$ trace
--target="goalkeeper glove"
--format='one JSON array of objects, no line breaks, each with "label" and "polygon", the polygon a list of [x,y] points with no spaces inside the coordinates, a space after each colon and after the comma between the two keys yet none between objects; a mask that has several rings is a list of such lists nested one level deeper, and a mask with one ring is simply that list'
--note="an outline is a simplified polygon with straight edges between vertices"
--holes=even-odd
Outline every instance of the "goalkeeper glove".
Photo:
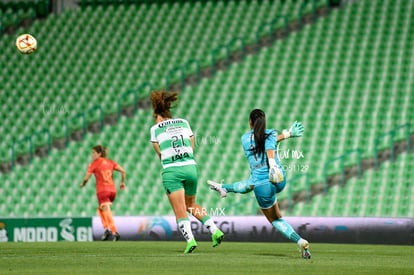
[{"label": "goalkeeper glove", "polygon": [[270,159],[269,157],[269,181],[276,184],[281,183],[284,179],[283,175],[281,171],[277,165],[275,159]]},{"label": "goalkeeper glove", "polygon": [[302,136],[304,131],[304,127],[302,123],[297,121],[295,121],[292,125],[289,130],[283,130],[282,133],[283,134],[285,139],[289,138],[290,137],[300,137]]}]

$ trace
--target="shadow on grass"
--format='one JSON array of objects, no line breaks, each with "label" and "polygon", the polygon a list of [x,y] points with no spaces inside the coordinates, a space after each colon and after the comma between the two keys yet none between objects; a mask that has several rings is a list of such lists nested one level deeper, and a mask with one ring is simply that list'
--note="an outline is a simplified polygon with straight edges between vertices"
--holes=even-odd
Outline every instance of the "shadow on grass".
[{"label": "shadow on grass", "polygon": [[276,253],[255,253],[252,255],[259,256],[265,256],[281,258],[295,258],[291,255]]}]

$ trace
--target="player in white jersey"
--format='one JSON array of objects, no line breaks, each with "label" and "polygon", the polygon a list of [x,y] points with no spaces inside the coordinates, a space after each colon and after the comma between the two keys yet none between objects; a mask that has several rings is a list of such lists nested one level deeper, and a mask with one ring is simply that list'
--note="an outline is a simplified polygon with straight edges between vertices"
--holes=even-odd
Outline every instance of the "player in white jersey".
[{"label": "player in white jersey", "polygon": [[188,243],[183,253],[190,253],[198,246],[192,232],[190,222],[187,211],[203,223],[212,234],[213,248],[220,244],[224,236],[223,232],[217,227],[209,215],[206,214],[206,210],[196,203],[197,183],[197,170],[196,163],[194,159],[194,135],[189,124],[185,119],[177,118],[172,118],[170,111],[171,103],[177,100],[178,93],[162,92],[153,91],[151,97],[154,117],[156,124],[151,127],[151,141],[155,150],[161,161],[162,165],[162,175],[163,185],[176,217],[178,228]]}]

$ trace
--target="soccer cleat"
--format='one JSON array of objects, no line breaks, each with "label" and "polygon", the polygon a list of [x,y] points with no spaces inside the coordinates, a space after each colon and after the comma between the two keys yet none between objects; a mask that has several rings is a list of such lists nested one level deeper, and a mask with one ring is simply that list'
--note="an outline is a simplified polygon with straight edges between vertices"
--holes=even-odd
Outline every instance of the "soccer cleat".
[{"label": "soccer cleat", "polygon": [[186,249],[184,251],[185,254],[190,253],[197,247],[197,244],[194,238],[192,239],[188,242],[187,243]]},{"label": "soccer cleat", "polygon": [[116,232],[112,235],[113,237],[113,241],[116,242],[114,241],[119,241],[120,237],[119,233],[117,232]]},{"label": "soccer cleat", "polygon": [[110,230],[105,230],[105,231],[102,237],[101,238],[102,241],[106,241],[110,239],[109,238],[113,235],[112,234]]},{"label": "soccer cleat", "polygon": [[227,191],[221,186],[223,185],[216,182],[209,180],[207,182],[211,190],[217,191],[220,194],[221,198],[225,198],[227,195]]},{"label": "soccer cleat", "polygon": [[301,252],[302,258],[306,259],[310,259],[311,258],[311,254],[309,249],[310,247],[309,242],[303,239],[302,240],[298,245]]},{"label": "soccer cleat", "polygon": [[212,234],[213,247],[215,247],[219,245],[222,241],[224,237],[224,233],[219,229],[218,228],[214,234]]}]

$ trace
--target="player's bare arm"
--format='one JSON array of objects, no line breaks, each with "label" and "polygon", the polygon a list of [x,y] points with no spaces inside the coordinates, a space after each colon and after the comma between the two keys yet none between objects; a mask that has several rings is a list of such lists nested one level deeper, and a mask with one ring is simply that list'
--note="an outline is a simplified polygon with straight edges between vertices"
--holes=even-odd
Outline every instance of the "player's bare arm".
[{"label": "player's bare arm", "polygon": [[277,142],[283,141],[285,138],[286,137],[282,134],[281,134],[277,136]]},{"label": "player's bare arm", "polygon": [[155,142],[151,143],[153,144],[153,147],[159,158],[161,159],[161,153],[159,143]]},{"label": "player's bare arm", "polygon": [[121,179],[120,188],[121,190],[125,189],[125,183],[126,173],[125,169],[118,164],[115,168],[115,170],[120,172],[121,174]]},{"label": "player's bare arm", "polygon": [[190,138],[192,149],[194,152],[195,144],[195,139],[194,135],[190,137]]},{"label": "player's bare arm", "polygon": [[269,160],[270,159],[274,159],[275,157],[275,150],[268,150],[267,149],[266,154]]},{"label": "player's bare arm", "polygon": [[84,187],[88,181],[92,174],[93,173],[87,173],[84,178],[81,184],[80,183],[80,188]]}]

